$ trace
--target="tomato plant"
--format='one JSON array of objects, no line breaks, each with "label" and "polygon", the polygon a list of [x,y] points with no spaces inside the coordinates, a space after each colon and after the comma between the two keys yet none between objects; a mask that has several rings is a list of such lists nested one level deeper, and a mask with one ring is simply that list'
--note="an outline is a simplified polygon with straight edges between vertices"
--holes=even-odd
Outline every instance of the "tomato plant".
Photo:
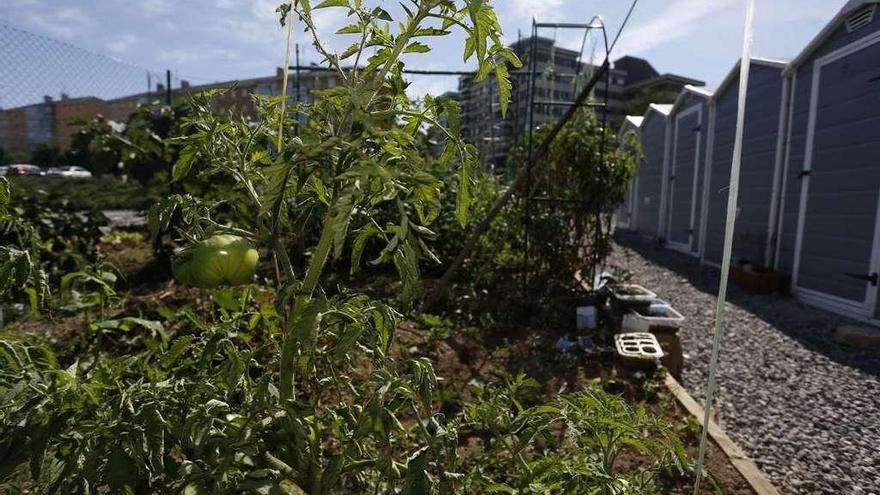
[{"label": "tomato plant", "polygon": [[[611,250],[612,212],[623,200],[637,170],[638,145],[632,138],[624,147],[609,129],[605,129],[591,110],[579,110],[551,144],[547,158],[529,193],[533,197],[558,199],[558,201],[532,201],[529,207],[532,217],[529,223],[530,236],[529,255],[530,260],[529,275],[534,280],[533,287],[551,290],[571,288],[575,273],[580,272],[586,280],[592,280]],[[527,165],[528,159],[528,141],[524,140],[516,145],[508,158],[508,169],[517,170]],[[550,129],[546,123],[534,131],[535,142],[541,142]]]},{"label": "tomato plant", "polygon": [[[258,348],[236,341],[229,328],[200,323],[196,335],[165,343],[136,358],[97,358],[86,375],[74,365],[67,381],[17,358],[10,362],[40,384],[24,390],[13,387],[13,403],[42,404],[39,409],[16,409],[14,421],[4,422],[6,467],[30,458],[33,476],[48,475],[48,486],[70,493],[86,492],[90,486],[108,486],[111,491],[184,490],[188,493],[261,489],[291,493],[452,491],[456,483],[454,435],[432,411],[435,374],[425,359],[393,359],[391,347],[398,311],[342,287],[322,286],[328,260],[349,252],[351,269],[358,270],[368,242],[385,245],[369,264],[392,264],[401,278],[403,300],[411,301],[419,294],[419,261],[432,258],[429,226],[440,210],[442,182],[433,175],[419,145],[426,126],[440,129],[447,145],[437,164],[458,169],[456,217],[463,224],[470,204],[475,150],[460,140],[457,104],[428,97],[417,103],[407,98],[401,56],[430,51],[424,40],[462,30],[467,38],[463,58],[474,61],[482,79],[494,70],[505,104],[508,96],[507,63],[519,64],[512,52],[503,46],[501,28],[493,9],[482,0],[416,0],[403,5],[403,17],[395,30],[389,12],[360,2],[331,0],[313,6],[306,0],[280,6],[282,20],[292,14],[345,84],[316,94],[312,105],[296,105],[286,117],[279,104],[283,99],[257,97],[261,117],[256,122],[235,114],[217,115],[211,108],[216,91],[195,98],[177,136],[156,146],[180,151],[172,173],[175,181],[201,178],[206,190],[171,196],[151,209],[149,221],[154,237],[171,236],[185,248],[177,266],[179,276],[204,286],[243,282],[252,268],[210,266],[217,258],[217,239],[238,239],[225,245],[249,246],[237,255],[248,265],[253,259],[249,244],[271,252],[280,331]],[[323,8],[342,8],[352,23],[340,31],[356,39],[342,54],[329,53],[315,29],[312,11]],[[27,433],[47,421],[58,434],[38,441]],[[54,457],[53,470],[42,472],[40,459],[47,454]],[[146,381],[117,379],[124,368],[124,376],[146,377]],[[395,216],[380,221],[379,213],[390,209]],[[59,424],[76,424],[73,436]]]}]

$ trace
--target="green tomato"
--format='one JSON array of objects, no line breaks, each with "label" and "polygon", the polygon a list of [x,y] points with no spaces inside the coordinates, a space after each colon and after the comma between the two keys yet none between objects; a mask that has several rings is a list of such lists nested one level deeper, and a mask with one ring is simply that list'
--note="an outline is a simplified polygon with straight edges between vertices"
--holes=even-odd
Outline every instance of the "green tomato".
[{"label": "green tomato", "polygon": [[233,235],[215,235],[183,251],[174,257],[172,267],[175,278],[182,283],[207,288],[212,288],[222,285],[240,285],[248,283],[252,280],[255,273],[259,257],[257,250],[246,239]]}]

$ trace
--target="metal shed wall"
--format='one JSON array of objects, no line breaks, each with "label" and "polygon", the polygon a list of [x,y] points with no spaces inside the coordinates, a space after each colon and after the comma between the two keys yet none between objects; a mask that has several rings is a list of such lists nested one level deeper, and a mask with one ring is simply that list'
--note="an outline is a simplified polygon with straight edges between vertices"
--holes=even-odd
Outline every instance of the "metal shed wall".
[{"label": "metal shed wall", "polygon": [[702,205],[707,134],[708,110],[708,96],[684,89],[680,100],[669,115],[668,124],[670,128],[671,143],[669,151],[669,162],[666,208],[664,212],[665,220],[665,238],[667,246],[697,256],[701,240],[700,221],[702,214]]},{"label": "metal shed wall", "polygon": [[[876,11],[871,23],[849,33],[845,23],[847,16],[866,6],[876,6],[876,2],[852,2],[826,29],[827,33],[804,52],[787,70],[792,85],[788,137],[785,152],[778,248],[776,254],[777,268],[793,277],[793,291],[807,301],[840,313],[857,316],[880,318],[880,305],[874,305],[873,315],[859,314],[846,301],[855,284],[843,274],[850,271],[861,273],[864,263],[853,258],[869,252],[877,253],[875,229],[868,228],[876,223],[880,182],[880,68],[880,11]],[[827,268],[827,276],[817,276],[815,269],[799,278],[794,272],[798,263],[804,266]],[[840,58],[841,51],[872,39],[871,46]],[[828,87],[834,90],[814,91],[814,78],[820,76],[818,88]],[[876,300],[876,286],[868,288],[868,299]],[[829,295],[816,296],[812,289],[817,287]],[[808,247],[807,251],[799,244],[799,228],[802,232],[801,239]],[[804,175],[805,167],[810,167],[809,175]]]},{"label": "metal shed wall", "polygon": [[[624,201],[618,208],[615,213],[616,219],[616,228],[625,229],[630,229],[634,228],[632,220],[634,215],[634,203],[636,200],[636,188],[637,174],[631,182]],[[638,141],[639,139],[641,116],[627,116],[623,122],[619,134],[619,142],[621,147],[627,148],[627,136],[633,133]],[[640,123],[637,126],[636,122]]]},{"label": "metal shed wall", "polygon": [[663,183],[667,138],[667,119],[665,115],[655,110],[649,110],[641,127],[641,140],[643,156],[636,182],[635,220],[635,226],[634,230],[645,236],[656,239],[661,237],[660,220],[660,215],[663,196]]},{"label": "metal shed wall", "polygon": [[[770,218],[783,80],[781,76],[782,69],[757,62],[752,64],[749,77],[740,178],[740,189],[733,250],[733,260],[746,259],[755,264],[764,264]],[[705,263],[720,265],[722,257],[729,184],[736,124],[739,84],[738,77],[713,98],[709,140],[711,151],[707,154],[706,173],[707,186],[705,190],[702,258]]]}]

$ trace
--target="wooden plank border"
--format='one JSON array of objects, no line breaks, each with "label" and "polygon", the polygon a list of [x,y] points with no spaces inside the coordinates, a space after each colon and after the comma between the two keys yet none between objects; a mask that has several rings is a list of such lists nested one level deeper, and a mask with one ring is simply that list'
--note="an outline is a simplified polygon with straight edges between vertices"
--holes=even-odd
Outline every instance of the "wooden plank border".
[{"label": "wooden plank border", "polygon": [[[780,495],[778,491],[767,478],[764,474],[736,443],[723,431],[715,421],[710,420],[709,427],[709,436],[721,449],[730,460],[735,468],[758,495]],[[696,402],[675,378],[666,373],[665,385],[685,409],[696,418],[698,423],[702,424],[704,410],[702,406]]]}]

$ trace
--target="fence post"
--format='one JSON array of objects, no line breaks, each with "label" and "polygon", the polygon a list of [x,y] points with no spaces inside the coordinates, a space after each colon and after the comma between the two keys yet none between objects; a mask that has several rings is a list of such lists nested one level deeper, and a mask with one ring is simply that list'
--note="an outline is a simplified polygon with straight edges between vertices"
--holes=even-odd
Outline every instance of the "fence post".
[{"label": "fence post", "polygon": [[170,106],[172,103],[171,77],[171,72],[168,68],[166,71],[166,93],[165,97],[166,101],[166,104]]}]

